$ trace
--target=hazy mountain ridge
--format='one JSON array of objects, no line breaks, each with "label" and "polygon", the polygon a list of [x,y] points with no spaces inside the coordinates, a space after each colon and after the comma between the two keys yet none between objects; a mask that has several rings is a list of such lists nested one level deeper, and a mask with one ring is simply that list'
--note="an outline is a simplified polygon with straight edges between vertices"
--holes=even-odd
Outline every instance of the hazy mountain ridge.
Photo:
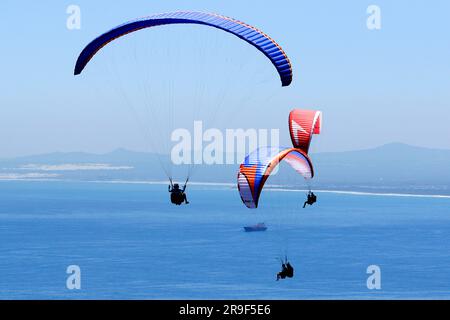
[{"label": "hazy mountain ridge", "polygon": [[[443,150],[418,147],[397,143],[392,143],[375,148],[356,151],[316,153],[311,155],[316,172],[314,185],[318,187],[341,188],[350,188],[357,187],[374,188],[429,189],[450,190],[450,150]],[[39,172],[38,166],[30,168],[30,164],[52,165],[77,164],[84,168],[88,164],[103,164],[107,165],[81,170],[74,170],[68,171],[58,170],[59,178],[79,180],[150,180],[155,181],[166,180],[165,172],[161,168],[160,162],[168,163],[168,157],[122,149],[118,149],[104,154],[93,154],[82,152],[73,152],[67,153],[59,152],[21,157],[10,159],[0,159],[0,177],[4,177],[6,173],[17,174],[28,172],[34,168]],[[235,183],[238,164],[232,165],[197,165],[191,180],[202,182],[224,182]],[[187,169],[174,166],[174,177],[182,179]],[[117,170],[106,170],[108,166],[117,167]]]}]

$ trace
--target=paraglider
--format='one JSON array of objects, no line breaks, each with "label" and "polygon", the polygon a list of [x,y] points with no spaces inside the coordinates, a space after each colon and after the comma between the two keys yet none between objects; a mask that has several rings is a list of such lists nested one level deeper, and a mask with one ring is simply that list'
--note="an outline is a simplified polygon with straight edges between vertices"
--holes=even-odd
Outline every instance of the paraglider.
[{"label": "paraglider", "polygon": [[[265,33],[258,29],[248,24],[235,19],[217,14],[200,12],[179,12],[163,13],[137,19],[125,23],[113,28],[97,37],[87,44],[78,56],[74,69],[74,75],[79,75],[84,71],[91,60],[93,60],[101,49],[120,38],[143,29],[151,29],[167,25],[200,25],[220,30],[233,35],[249,44],[263,54],[274,67],[280,79],[282,86],[289,86],[292,81],[293,73],[291,63],[288,57],[279,44]],[[171,194],[171,202],[177,205],[184,203],[188,203],[185,192],[185,188],[176,187],[171,183],[168,190]],[[173,106],[170,102],[166,105],[156,107],[162,109],[167,108],[169,117],[179,116],[176,112],[173,112]],[[174,77],[167,66],[164,70],[163,75],[170,79]],[[148,82],[148,78],[153,78],[161,76],[152,74],[143,80],[142,87],[147,87]],[[163,168],[168,179],[172,182],[172,174],[171,170],[167,168]],[[170,124],[165,126],[164,130],[170,132],[169,126],[174,124],[173,118],[166,121]],[[162,139],[157,138],[163,135],[160,131],[156,136],[154,144],[162,143]],[[154,116],[161,113],[152,111],[151,115],[156,123],[159,120]],[[150,54],[147,59],[149,63],[161,63],[158,61],[152,61],[152,57]],[[188,180],[192,172],[190,167],[186,177]],[[198,95],[202,94],[204,83],[202,83]],[[150,47],[158,47],[158,43],[150,43]],[[197,55],[199,60],[204,60],[201,55]],[[211,73],[215,71],[208,68],[206,71]],[[149,68],[141,68],[142,72]],[[146,98],[152,95],[146,93]],[[157,155],[159,150],[153,150]],[[164,146],[168,145],[167,138]],[[170,96],[168,101],[173,101]],[[119,85],[123,82],[119,79]],[[168,90],[172,90],[169,84]],[[193,114],[196,114],[196,110],[193,110]],[[193,41],[191,45],[196,45]],[[215,115],[215,111],[210,113]],[[167,149],[163,151],[169,153]],[[213,108],[213,105],[207,108]],[[240,55],[238,59],[242,59]],[[124,100],[128,100],[127,96]],[[126,83],[129,81],[122,81]]]},{"label": "paraglider", "polygon": [[[292,142],[295,148],[299,148],[305,152],[308,153],[313,134],[320,134],[322,119],[322,114],[320,111],[308,110],[301,110],[297,109],[290,112],[289,119],[289,128]],[[303,208],[305,208],[307,204],[312,205],[317,201],[317,197],[310,189],[307,195],[307,200],[303,203]]]}]

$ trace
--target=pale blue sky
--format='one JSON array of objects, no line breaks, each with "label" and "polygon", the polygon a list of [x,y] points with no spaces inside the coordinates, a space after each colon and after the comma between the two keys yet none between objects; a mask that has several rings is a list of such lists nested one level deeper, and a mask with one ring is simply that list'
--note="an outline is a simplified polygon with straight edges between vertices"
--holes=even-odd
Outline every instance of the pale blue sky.
[{"label": "pale blue sky", "polygon": [[[211,11],[236,18],[260,28],[280,43],[291,59],[294,67],[294,80],[291,86],[278,92],[275,101],[271,100],[269,106],[260,106],[265,112],[255,113],[251,128],[257,123],[260,128],[283,128],[289,108],[320,108],[324,113],[324,131],[314,151],[330,151],[368,148],[391,142],[401,142],[422,146],[450,149],[450,18],[450,1],[256,1],[62,1],[30,2],[2,0],[0,15],[2,46],[0,64],[0,157],[59,151],[105,152],[121,147],[145,151],[145,145],[127,108],[114,103],[108,106],[100,105],[85,88],[91,84],[92,77],[76,78],[71,74],[77,55],[88,42],[101,33],[125,21],[154,13],[179,10]],[[366,26],[366,9],[371,3],[381,7],[382,29],[370,32]],[[67,30],[66,25],[66,9],[71,3],[81,7],[81,30]]]}]

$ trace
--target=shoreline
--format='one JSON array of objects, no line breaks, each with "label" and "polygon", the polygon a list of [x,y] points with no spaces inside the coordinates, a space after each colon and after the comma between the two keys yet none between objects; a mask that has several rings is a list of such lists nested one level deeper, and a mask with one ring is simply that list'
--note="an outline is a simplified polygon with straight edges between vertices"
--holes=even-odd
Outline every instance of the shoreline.
[{"label": "shoreline", "polygon": [[[371,196],[394,197],[406,197],[425,198],[446,199],[450,199],[450,194],[428,194],[393,192],[387,192],[375,191],[371,192],[367,191],[351,190],[325,189],[315,189],[314,192],[319,193],[324,193],[341,194],[359,196]],[[29,179],[12,178],[10,179],[0,179],[0,182],[7,182],[11,181],[18,182],[58,182],[81,183],[129,184],[154,185],[167,185],[168,181],[156,181],[134,180],[80,180],[58,179],[45,178]],[[189,182],[190,185],[203,186],[228,187],[229,189],[236,190],[237,188],[236,184],[232,183],[208,182]],[[271,192],[305,192],[310,191],[307,189],[300,189],[282,188],[282,186],[272,185],[267,185],[264,190]]]}]

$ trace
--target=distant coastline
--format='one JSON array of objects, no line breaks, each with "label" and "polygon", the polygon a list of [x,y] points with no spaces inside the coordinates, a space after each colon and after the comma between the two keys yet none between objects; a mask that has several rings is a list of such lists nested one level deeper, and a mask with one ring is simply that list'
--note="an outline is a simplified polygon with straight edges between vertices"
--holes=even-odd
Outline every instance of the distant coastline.
[{"label": "distant coastline", "polygon": [[[373,187],[374,191],[361,191],[362,188],[357,187],[345,189],[324,189],[320,187],[313,188],[315,193],[327,193],[360,196],[402,197],[429,198],[450,199],[450,191],[449,194],[426,193],[397,192],[382,192],[383,187]],[[79,180],[50,178],[0,178],[0,183],[9,181],[20,182],[56,182],[79,183],[115,184],[135,184],[158,185],[167,185],[169,181],[131,180]],[[188,185],[208,187],[206,186],[223,187],[229,190],[234,190],[238,187],[233,183],[209,182],[199,182],[191,181]],[[307,189],[293,189],[288,186],[272,185],[268,184],[265,188],[265,192],[307,192]],[[398,187],[396,190],[400,190]]]},{"label": "distant coastline", "polygon": [[[311,154],[316,172],[312,183],[314,191],[354,195],[420,197],[447,198],[450,194],[450,150],[433,149],[418,147],[397,143],[391,143],[376,148],[354,151]],[[51,181],[117,183],[167,184],[167,179],[155,154],[119,149],[105,154],[94,154],[79,152],[64,153],[60,152],[7,159],[0,159],[0,181]],[[191,185],[236,188],[235,180],[239,164],[221,164],[209,165],[203,164],[195,167],[195,175],[191,176]],[[171,166],[170,170],[175,178],[186,178],[189,169],[182,166]],[[278,181],[289,181],[288,176],[292,173],[289,170],[280,170]],[[283,191],[291,190],[305,192],[296,188],[308,188],[301,185],[283,185]],[[270,178],[265,188],[280,190],[280,186],[272,185]]]}]

